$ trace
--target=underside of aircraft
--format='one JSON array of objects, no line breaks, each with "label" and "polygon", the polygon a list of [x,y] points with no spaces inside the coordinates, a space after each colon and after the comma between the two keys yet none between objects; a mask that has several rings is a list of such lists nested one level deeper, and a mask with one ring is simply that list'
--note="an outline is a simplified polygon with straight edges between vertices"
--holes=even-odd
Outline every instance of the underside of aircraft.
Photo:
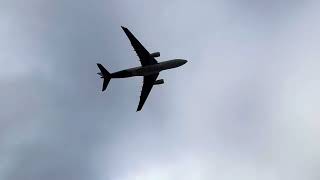
[{"label": "underside of aircraft", "polygon": [[139,58],[141,66],[123,70],[114,73],[110,73],[99,63],[97,63],[98,68],[100,69],[100,73],[97,73],[102,77],[103,81],[102,91],[105,91],[109,83],[112,78],[124,78],[136,76],[143,76],[143,85],[138,106],[137,111],[141,110],[146,100],[152,89],[153,85],[157,85],[165,83],[163,79],[157,79],[159,75],[160,71],[164,70],[178,67],[186,63],[187,61],[183,59],[175,59],[167,61],[161,62],[160,63],[154,58],[160,56],[160,52],[149,53],[144,47],[128,29],[122,26],[121,26],[123,30],[127,36],[130,42]]}]

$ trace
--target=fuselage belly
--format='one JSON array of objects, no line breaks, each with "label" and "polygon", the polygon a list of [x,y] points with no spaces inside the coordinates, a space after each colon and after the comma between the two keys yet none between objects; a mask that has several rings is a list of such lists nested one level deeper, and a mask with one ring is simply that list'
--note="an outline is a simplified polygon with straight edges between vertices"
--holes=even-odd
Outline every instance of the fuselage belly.
[{"label": "fuselage belly", "polygon": [[112,78],[124,78],[136,76],[146,76],[159,73],[160,71],[164,70],[178,67],[186,63],[186,60],[179,59],[176,59],[172,60],[161,62],[157,64],[145,66],[142,66],[128,69],[116,72],[111,74]]}]

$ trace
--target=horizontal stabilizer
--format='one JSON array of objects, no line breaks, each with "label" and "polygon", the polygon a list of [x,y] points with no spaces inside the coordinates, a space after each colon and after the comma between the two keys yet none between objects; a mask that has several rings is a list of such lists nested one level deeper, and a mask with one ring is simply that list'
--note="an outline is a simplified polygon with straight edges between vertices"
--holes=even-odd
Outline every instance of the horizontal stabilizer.
[{"label": "horizontal stabilizer", "polygon": [[97,63],[97,65],[101,72],[100,73],[96,73],[101,76],[102,79],[103,77],[103,84],[102,91],[105,91],[111,79],[111,75],[101,64]]}]

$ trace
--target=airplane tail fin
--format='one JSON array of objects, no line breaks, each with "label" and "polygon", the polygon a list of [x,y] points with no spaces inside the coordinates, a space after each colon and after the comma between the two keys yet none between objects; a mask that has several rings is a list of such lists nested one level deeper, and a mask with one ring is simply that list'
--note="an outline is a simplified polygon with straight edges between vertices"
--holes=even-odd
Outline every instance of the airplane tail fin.
[{"label": "airplane tail fin", "polygon": [[100,69],[101,73],[96,73],[102,76],[100,77],[103,78],[103,84],[102,91],[105,91],[111,79],[111,74],[99,63],[97,63],[98,68]]}]

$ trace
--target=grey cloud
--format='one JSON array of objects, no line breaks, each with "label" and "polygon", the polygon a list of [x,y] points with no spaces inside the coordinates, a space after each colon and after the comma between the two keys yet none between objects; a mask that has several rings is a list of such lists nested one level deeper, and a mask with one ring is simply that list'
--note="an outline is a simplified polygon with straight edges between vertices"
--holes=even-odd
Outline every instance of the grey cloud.
[{"label": "grey cloud", "polygon": [[[319,134],[309,128],[315,124],[316,111],[304,111],[303,107],[309,104],[318,105],[314,100],[302,101],[307,97],[305,91],[318,96],[304,87],[317,88],[318,81],[307,83],[308,79],[317,77],[318,73],[312,66],[318,67],[316,45],[312,38],[318,31],[317,25],[310,23],[304,28],[304,20],[317,19],[318,2],[308,1],[301,2],[273,1],[258,3],[254,1],[187,1],[94,1],[88,2],[50,1],[32,1],[25,5],[18,1],[2,2],[1,13],[2,20],[0,35],[3,40],[0,44],[1,50],[0,61],[10,66],[1,68],[1,81],[0,146],[0,178],[9,180],[26,179],[179,179],[235,179],[317,179],[318,153],[316,140]],[[183,68],[161,74],[167,83],[154,89],[142,113],[135,112],[142,80],[138,78],[127,80],[111,81],[108,92],[100,93],[101,83],[94,63],[102,62],[111,72],[139,64],[137,58],[119,25],[127,25],[149,50],[162,52],[161,59],[180,57],[190,60]],[[295,35],[307,34],[306,29],[316,29],[300,38]],[[291,99],[287,92],[292,96],[300,93],[300,98]],[[298,141],[294,141],[294,134],[302,134]],[[304,120],[291,120],[299,116]],[[311,74],[305,73],[304,68],[310,70]],[[301,102],[295,109],[294,103]],[[303,151],[305,146],[309,155]],[[299,84],[294,83],[300,77]],[[301,61],[305,56],[307,61]]]}]

